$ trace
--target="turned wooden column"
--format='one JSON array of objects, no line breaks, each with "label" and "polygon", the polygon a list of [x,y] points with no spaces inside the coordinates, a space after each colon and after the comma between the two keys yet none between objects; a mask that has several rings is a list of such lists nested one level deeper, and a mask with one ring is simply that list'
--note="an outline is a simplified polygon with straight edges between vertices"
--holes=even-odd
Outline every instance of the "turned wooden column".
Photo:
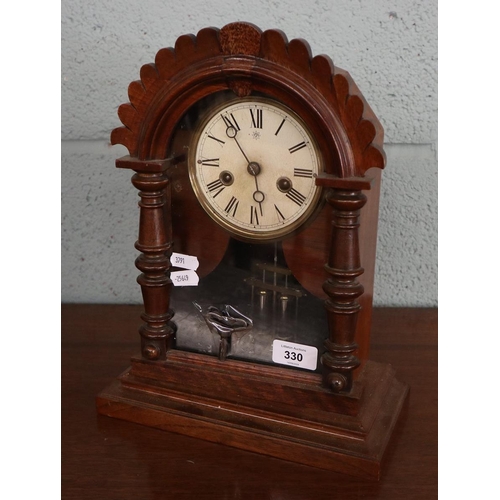
[{"label": "turned wooden column", "polygon": [[169,180],[165,172],[170,164],[170,160],[142,161],[129,157],[117,159],[117,168],[130,168],[136,172],[132,179],[132,183],[139,191],[140,222],[138,239],[134,246],[141,252],[135,263],[141,273],[137,279],[141,287],[145,311],[141,316],[145,323],[140,328],[142,357],[151,360],[166,360],[167,351],[171,348],[175,332],[175,324],[171,321],[174,313],[169,307],[172,284],[169,271],[172,242],[171,217],[168,204],[169,198]]},{"label": "turned wooden column", "polygon": [[353,354],[357,348],[355,337],[358,315],[361,308],[358,299],[363,293],[363,287],[357,279],[364,272],[360,262],[359,231],[359,221],[360,211],[367,199],[360,189],[370,189],[371,179],[359,178],[340,179],[326,174],[317,179],[317,184],[328,187],[327,201],[332,208],[332,228],[329,258],[325,268],[330,276],[322,286],[328,298],[325,302],[328,320],[329,337],[324,342],[325,352],[321,357],[324,384],[335,392],[348,391],[352,388],[353,372],[360,364],[359,359]]}]

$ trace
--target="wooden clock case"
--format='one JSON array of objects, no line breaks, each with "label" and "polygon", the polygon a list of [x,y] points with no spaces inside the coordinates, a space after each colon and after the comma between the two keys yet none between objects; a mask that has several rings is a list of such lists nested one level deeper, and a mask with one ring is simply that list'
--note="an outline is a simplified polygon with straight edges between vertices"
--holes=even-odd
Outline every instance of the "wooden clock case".
[{"label": "wooden clock case", "polygon": [[[278,30],[262,31],[248,23],[232,23],[219,30],[211,27],[179,38],[173,48],[160,49],[153,64],[142,66],[139,80],[129,85],[130,103],[120,106],[118,114],[124,126],[112,131],[111,143],[126,145],[130,155],[117,160],[117,167],[134,170],[132,181],[140,195],[140,227],[136,247],[141,253],[135,262],[141,273],[138,279],[144,299],[143,325],[140,329],[141,352],[131,360],[131,367],[97,396],[98,413],[312,466],[368,478],[379,478],[383,455],[409,389],[396,380],[391,366],[369,361],[369,347],[381,168],[385,165],[382,127],[347,72],[335,67],[327,56],[312,57],[308,44],[300,39],[290,41]],[[211,221],[194,196],[187,177],[185,146],[190,141],[190,130],[184,131],[178,125],[193,106],[222,92],[241,97],[261,93],[278,100],[298,113],[315,136],[323,157],[325,172],[315,180],[325,191],[325,201],[307,226],[281,243],[287,265],[304,288],[324,300],[328,324],[321,361],[322,373],[311,373],[231,359],[224,360],[175,348],[176,326],[171,306],[170,253],[174,251],[199,256],[201,277],[215,270],[226,250],[230,235]]]}]

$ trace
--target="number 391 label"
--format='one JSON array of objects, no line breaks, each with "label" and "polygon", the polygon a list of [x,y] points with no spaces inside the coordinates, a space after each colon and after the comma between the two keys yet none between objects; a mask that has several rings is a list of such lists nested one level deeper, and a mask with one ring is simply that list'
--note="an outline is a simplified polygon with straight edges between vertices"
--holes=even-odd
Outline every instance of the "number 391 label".
[{"label": "number 391 label", "polygon": [[197,257],[173,252],[171,256],[171,262],[172,266],[177,267],[182,269],[186,269],[196,271],[199,266],[199,262]]},{"label": "number 391 label", "polygon": [[282,364],[310,370],[315,370],[317,366],[318,350],[316,347],[297,344],[277,339],[273,341],[273,348],[272,359],[274,363]]}]

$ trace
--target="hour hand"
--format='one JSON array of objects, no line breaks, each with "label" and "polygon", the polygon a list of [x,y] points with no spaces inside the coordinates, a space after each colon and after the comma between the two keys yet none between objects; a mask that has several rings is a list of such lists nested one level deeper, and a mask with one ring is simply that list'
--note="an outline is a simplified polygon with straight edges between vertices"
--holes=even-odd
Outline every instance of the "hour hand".
[{"label": "hour hand", "polygon": [[259,188],[258,180],[258,176],[261,171],[260,165],[256,162],[250,162],[247,167],[247,171],[254,177],[256,190],[254,191],[253,196],[254,201],[259,204],[260,211],[261,217],[263,214],[262,203],[265,199],[265,195]]},{"label": "hour hand", "polygon": [[263,212],[262,203],[264,201],[265,197],[264,193],[262,191],[256,190],[253,194],[253,198],[255,202],[257,202],[259,205],[260,211],[260,215],[263,216]]}]

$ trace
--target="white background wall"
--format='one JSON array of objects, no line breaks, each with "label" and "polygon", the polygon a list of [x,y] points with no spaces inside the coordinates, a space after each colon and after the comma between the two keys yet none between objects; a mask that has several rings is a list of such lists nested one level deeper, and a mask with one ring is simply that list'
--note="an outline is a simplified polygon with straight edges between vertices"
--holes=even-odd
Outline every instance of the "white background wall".
[{"label": "white background wall", "polygon": [[67,302],[140,302],[140,290],[134,279],[138,273],[133,263],[137,255],[133,245],[137,237],[137,193],[130,183],[130,172],[116,169],[113,160],[127,153],[123,146],[109,146],[109,132],[120,124],[116,113],[119,105],[128,101],[127,89],[130,82],[139,78],[139,67],[153,61],[159,49],[172,45],[181,34],[197,32],[207,26],[221,27],[230,22],[249,21],[264,29],[279,28],[290,38],[305,38],[315,54],[327,53],[338,66],[349,71],[385,128],[388,161],[384,174],[379,230],[375,298],[376,305],[437,306],[437,2],[433,0],[347,0],[285,1],[255,0],[245,3],[231,3],[226,0],[185,0],[181,2],[120,0],[62,0],[62,301]]}]

